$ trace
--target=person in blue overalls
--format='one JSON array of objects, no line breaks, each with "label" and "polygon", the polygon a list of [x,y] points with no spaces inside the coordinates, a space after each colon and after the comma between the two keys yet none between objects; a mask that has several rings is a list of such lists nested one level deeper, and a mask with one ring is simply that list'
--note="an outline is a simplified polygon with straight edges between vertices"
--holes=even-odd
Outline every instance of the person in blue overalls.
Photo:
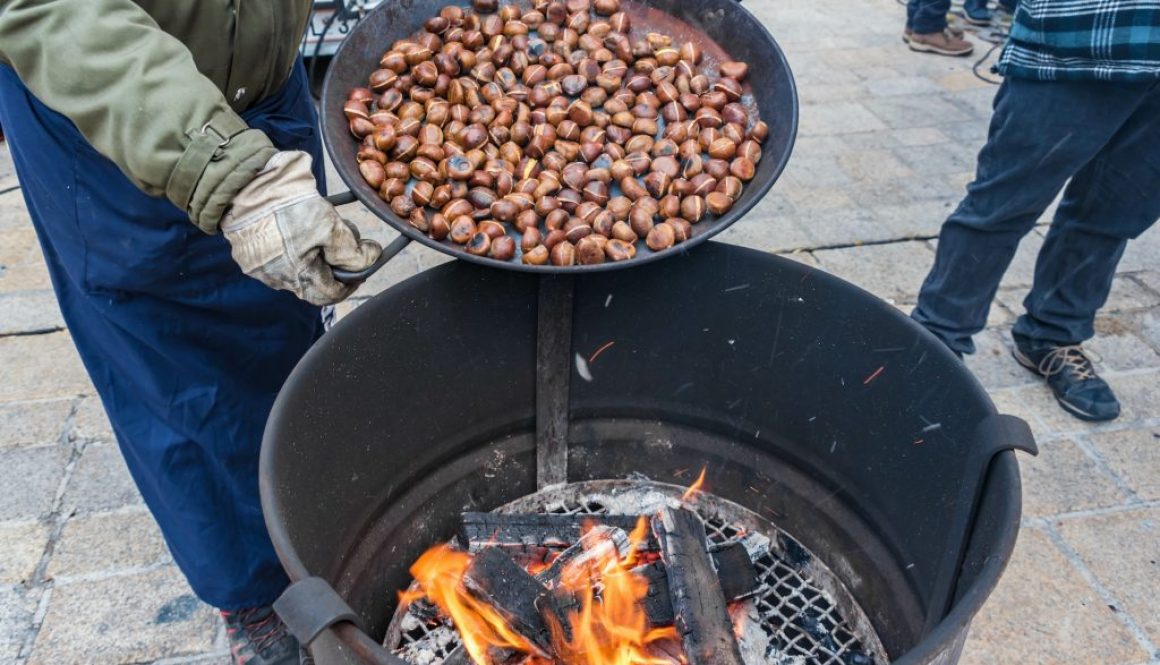
[{"label": "person in blue overalls", "polygon": [[323,176],[316,117],[297,50],[311,10],[311,0],[184,1],[158,0],[0,0],[0,119],[64,317],[82,359],[106,409],[128,466],[174,557],[198,597],[223,611],[235,663],[250,665],[298,663],[299,647],[269,606],[288,584],[265,529],[258,497],[257,462],[264,423],[283,380],[322,331],[319,307],[345,299],[354,289],[335,281],[332,269],[363,270],[379,257],[382,248],[358,235],[319,194]]}]

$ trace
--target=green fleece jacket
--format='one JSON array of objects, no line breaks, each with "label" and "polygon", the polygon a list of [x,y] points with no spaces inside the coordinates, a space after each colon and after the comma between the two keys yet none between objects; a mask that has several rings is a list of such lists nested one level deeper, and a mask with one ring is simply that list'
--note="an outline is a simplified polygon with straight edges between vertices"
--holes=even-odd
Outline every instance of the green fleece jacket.
[{"label": "green fleece jacket", "polygon": [[113,161],[143,192],[167,198],[188,213],[193,223],[212,234],[235,194],[251,180],[276,150],[265,134],[248,128],[238,114],[281,87],[291,70],[312,4],[311,0],[0,0],[0,62],[7,63],[40,101],[69,118],[95,149]]}]

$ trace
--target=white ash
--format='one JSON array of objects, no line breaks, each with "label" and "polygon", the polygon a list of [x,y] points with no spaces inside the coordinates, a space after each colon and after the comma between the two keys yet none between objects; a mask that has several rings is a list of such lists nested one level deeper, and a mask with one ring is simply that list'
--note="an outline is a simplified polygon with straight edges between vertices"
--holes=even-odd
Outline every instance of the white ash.
[{"label": "white ash", "polygon": [[735,632],[743,661],[748,665],[763,665],[767,663],[766,655],[770,650],[770,638],[761,625],[762,621],[755,602],[749,601],[743,601],[732,606],[730,612],[734,619]]},{"label": "white ash", "polygon": [[[402,647],[394,650],[395,655],[414,665],[430,665],[437,662],[441,662],[446,658],[447,654],[458,646],[459,639],[455,630],[451,626],[442,625],[429,630],[423,638],[412,642],[405,642]],[[420,620],[414,619],[414,629],[419,628]],[[408,614],[408,618],[415,618]]]}]

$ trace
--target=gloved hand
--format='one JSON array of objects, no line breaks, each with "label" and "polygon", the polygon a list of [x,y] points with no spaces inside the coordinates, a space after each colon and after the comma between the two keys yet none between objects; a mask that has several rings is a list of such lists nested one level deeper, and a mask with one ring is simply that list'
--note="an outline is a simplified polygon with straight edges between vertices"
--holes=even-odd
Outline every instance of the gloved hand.
[{"label": "gloved hand", "polygon": [[291,291],[301,299],[319,306],[340,302],[352,294],[358,285],[345,285],[334,280],[333,268],[355,271],[367,268],[379,258],[383,248],[373,240],[362,240],[356,227],[340,217],[336,209],[319,194],[311,169],[312,158],[306,152],[278,152],[269,160],[262,171],[238,193],[222,220],[220,228],[232,247],[232,256],[246,274],[275,289]]}]

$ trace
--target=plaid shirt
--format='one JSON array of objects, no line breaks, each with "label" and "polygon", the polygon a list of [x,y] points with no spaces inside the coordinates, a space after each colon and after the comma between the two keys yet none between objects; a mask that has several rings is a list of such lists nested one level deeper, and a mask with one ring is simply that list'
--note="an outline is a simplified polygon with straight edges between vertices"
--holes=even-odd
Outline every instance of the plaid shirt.
[{"label": "plaid shirt", "polygon": [[1099,80],[1123,82],[1155,81],[1160,78],[1160,0],[1020,0],[1008,42],[998,62],[997,70],[1005,76],[1042,80]]}]

